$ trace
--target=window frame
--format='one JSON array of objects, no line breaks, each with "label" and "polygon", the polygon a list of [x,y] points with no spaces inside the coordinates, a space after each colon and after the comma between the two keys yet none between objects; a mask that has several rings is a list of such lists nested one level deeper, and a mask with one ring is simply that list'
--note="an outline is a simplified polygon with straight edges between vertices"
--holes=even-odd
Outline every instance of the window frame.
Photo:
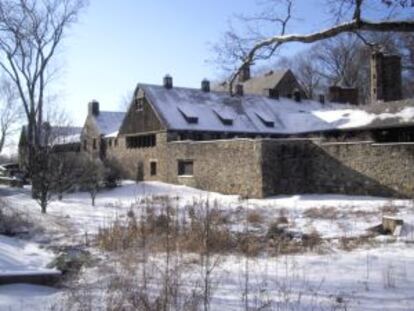
[{"label": "window frame", "polygon": [[181,160],[177,160],[177,176],[182,177],[193,177],[194,175],[194,160],[192,159],[179,159]]},{"label": "window frame", "polygon": [[156,160],[150,160],[150,176],[157,176],[157,174],[158,164],[157,166],[158,161]]}]

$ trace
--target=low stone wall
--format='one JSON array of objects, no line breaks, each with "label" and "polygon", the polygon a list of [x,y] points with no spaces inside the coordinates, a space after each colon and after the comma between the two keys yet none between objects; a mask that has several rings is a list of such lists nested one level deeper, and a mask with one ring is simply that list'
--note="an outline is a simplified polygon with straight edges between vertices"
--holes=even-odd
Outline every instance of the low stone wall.
[{"label": "low stone wall", "polygon": [[263,145],[263,196],[278,194],[314,193],[329,193],[401,197],[409,197],[414,195],[414,144],[375,144],[368,142],[342,143],[332,143],[324,144],[316,141],[302,140],[281,141],[273,140],[264,140]]}]

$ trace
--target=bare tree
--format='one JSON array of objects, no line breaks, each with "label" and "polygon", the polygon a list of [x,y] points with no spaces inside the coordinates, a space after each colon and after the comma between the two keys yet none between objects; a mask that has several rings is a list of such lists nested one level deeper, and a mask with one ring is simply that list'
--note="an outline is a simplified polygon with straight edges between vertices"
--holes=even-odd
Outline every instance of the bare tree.
[{"label": "bare tree", "polygon": [[79,182],[82,188],[90,194],[92,206],[95,206],[95,200],[97,195],[102,188],[104,183],[105,168],[102,162],[98,159],[93,159],[88,156],[84,156],[82,160],[82,165],[81,163],[82,170],[82,174],[79,178]]},{"label": "bare tree", "polygon": [[52,63],[59,45],[68,27],[75,22],[81,9],[86,5],[86,0],[46,0],[42,1],[32,0],[5,0],[0,2],[0,66],[16,89],[27,120],[28,143],[29,147],[29,170],[32,163],[35,151],[41,146],[44,103],[49,84],[55,72]]},{"label": "bare tree", "polygon": [[1,153],[5,144],[7,138],[17,130],[16,126],[18,122],[22,116],[22,112],[21,107],[17,105],[17,95],[13,86],[6,80],[2,80],[0,83],[0,100],[1,98],[0,107],[0,153]]},{"label": "bare tree", "polygon": [[[294,0],[268,0],[262,13],[252,16],[239,18],[248,30],[240,35],[232,27],[226,32],[222,41],[215,48],[218,56],[216,62],[222,62],[225,69],[233,68],[229,81],[229,92],[233,93],[233,86],[243,68],[260,60],[269,59],[278,53],[283,44],[292,42],[311,43],[331,38],[343,33],[377,32],[414,32],[414,21],[405,19],[405,14],[397,14],[399,9],[407,9],[413,2],[406,0],[374,0],[382,8],[379,20],[372,21],[365,17],[373,11],[372,1],[360,0],[343,0],[337,1],[327,0],[334,23],[326,29],[307,34],[287,34],[287,27],[294,14],[293,9]],[[274,29],[273,34],[266,33],[262,30],[269,28]],[[280,14],[281,10],[280,5],[284,6],[285,12],[284,16]],[[269,26],[264,28],[263,24]]]}]

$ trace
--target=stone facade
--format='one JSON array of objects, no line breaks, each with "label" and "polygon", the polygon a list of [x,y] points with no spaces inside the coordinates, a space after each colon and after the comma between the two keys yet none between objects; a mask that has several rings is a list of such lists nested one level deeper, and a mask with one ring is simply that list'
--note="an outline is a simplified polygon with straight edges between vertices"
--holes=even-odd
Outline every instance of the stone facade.
[{"label": "stone facade", "polygon": [[[125,176],[132,179],[153,180],[186,185],[202,189],[229,194],[238,194],[250,197],[264,197],[273,195],[305,193],[324,193],[408,197],[414,195],[414,144],[377,144],[370,142],[338,143],[322,143],[318,140],[290,139],[241,139],[206,141],[168,141],[168,134],[160,131],[157,135],[157,145],[151,148],[127,149],[124,139],[120,138],[118,147],[108,150],[108,156],[118,160],[124,168]],[[178,175],[178,164],[179,160],[188,160],[193,162],[193,174],[186,176]],[[156,162],[156,174],[151,176],[151,162]]]}]

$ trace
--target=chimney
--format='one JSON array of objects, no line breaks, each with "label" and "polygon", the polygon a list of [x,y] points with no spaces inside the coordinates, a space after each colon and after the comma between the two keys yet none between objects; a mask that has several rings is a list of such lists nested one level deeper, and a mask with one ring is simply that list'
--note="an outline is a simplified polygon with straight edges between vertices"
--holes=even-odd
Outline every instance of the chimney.
[{"label": "chimney", "polygon": [[88,105],[88,115],[98,116],[99,114],[99,102],[96,100],[92,100]]},{"label": "chimney", "polygon": [[329,86],[329,91],[328,98],[330,102],[343,103],[347,103],[353,105],[358,105],[358,89],[356,88],[343,88],[339,86],[331,86],[330,88]]},{"label": "chimney", "polygon": [[206,79],[203,79],[201,83],[201,90],[204,92],[210,92],[210,81]]},{"label": "chimney", "polygon": [[371,98],[372,102],[398,100],[402,99],[402,85],[401,62],[401,57],[398,55],[385,55],[378,51],[372,53],[371,58]]},{"label": "chimney", "polygon": [[168,73],[165,77],[164,75],[163,82],[163,86],[167,89],[172,89],[173,87],[173,79]]},{"label": "chimney", "polygon": [[237,80],[241,83],[245,82],[251,78],[250,71],[250,65],[248,64],[244,64],[239,74],[239,79]]},{"label": "chimney", "polygon": [[243,86],[242,84],[238,84],[237,83],[235,92],[237,96],[242,96],[244,95],[244,91]]},{"label": "chimney", "polygon": [[295,89],[294,92],[294,100],[297,102],[301,102],[301,94],[299,90],[297,89]]},{"label": "chimney", "polygon": [[319,101],[321,104],[325,104],[325,95],[324,94],[320,94],[319,97]]}]

